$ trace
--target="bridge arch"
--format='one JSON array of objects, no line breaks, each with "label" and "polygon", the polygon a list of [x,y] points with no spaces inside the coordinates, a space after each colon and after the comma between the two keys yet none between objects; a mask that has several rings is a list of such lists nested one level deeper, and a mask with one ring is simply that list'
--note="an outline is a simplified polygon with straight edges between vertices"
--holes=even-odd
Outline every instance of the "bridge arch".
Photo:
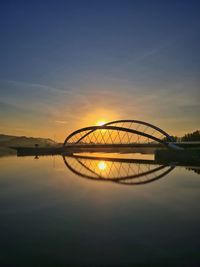
[{"label": "bridge arch", "polygon": [[[167,139],[165,140],[169,142],[173,142],[175,141],[173,137],[171,136],[166,132],[160,128],[154,125],[147,122],[142,121],[138,120],[114,120],[116,121],[112,121],[105,124],[103,125],[112,126],[119,126],[131,129],[139,130],[150,134],[158,137],[161,139]],[[140,126],[143,126],[143,129],[141,129],[142,127]]]},{"label": "bridge arch", "polygon": [[95,126],[85,127],[75,131],[68,136],[65,140],[63,145],[83,145],[87,144],[94,145],[101,144],[105,145],[112,144],[110,145],[118,144],[155,143],[159,143],[167,146],[169,142],[174,142],[173,138],[163,130],[158,127],[146,122],[135,120],[117,120],[115,121],[109,122],[101,126]]}]

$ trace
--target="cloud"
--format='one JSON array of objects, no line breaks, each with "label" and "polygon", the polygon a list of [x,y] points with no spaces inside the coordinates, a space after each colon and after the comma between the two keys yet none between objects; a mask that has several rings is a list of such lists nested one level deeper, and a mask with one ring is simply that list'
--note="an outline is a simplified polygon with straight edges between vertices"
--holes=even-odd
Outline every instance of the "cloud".
[{"label": "cloud", "polygon": [[61,124],[67,124],[67,121],[57,120],[55,120],[56,123]]},{"label": "cloud", "polygon": [[40,130],[46,133],[52,132],[60,134],[60,140],[63,140],[64,136],[77,128],[92,124],[98,119],[103,118],[107,120],[120,119],[139,119],[150,122],[164,128],[172,130],[175,125],[180,128],[180,121],[184,125],[184,118],[190,127],[199,121],[199,116],[200,106],[198,100],[199,92],[193,89],[197,87],[191,85],[193,91],[186,90],[189,84],[180,83],[174,84],[163,84],[161,88],[157,87],[140,87],[126,82],[123,88],[123,83],[117,84],[117,83],[96,85],[92,84],[85,85],[75,90],[68,91],[60,90],[56,88],[43,85],[13,82],[4,84],[4,90],[0,107],[1,115],[5,128],[13,124],[13,128],[26,128],[31,131],[39,133]]}]

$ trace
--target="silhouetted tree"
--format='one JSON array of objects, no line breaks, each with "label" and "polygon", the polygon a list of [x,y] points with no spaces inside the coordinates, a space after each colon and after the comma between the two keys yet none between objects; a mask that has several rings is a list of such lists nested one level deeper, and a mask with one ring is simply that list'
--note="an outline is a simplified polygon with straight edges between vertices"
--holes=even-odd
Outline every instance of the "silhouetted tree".
[{"label": "silhouetted tree", "polygon": [[[174,141],[175,142],[179,141],[180,138],[176,136],[171,136]],[[163,141],[168,141],[168,139],[169,138],[165,137],[164,136]]]},{"label": "silhouetted tree", "polygon": [[198,130],[196,131],[195,131],[191,133],[189,133],[185,135],[181,138],[181,141],[200,141],[200,131]]}]

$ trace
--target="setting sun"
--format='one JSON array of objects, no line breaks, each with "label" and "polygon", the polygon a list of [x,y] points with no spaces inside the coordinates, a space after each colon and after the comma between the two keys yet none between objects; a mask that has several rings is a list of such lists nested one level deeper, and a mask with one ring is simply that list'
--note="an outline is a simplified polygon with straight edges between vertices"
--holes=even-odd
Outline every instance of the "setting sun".
[{"label": "setting sun", "polygon": [[97,121],[96,125],[98,126],[102,126],[107,122],[104,120],[100,120],[98,121]]}]

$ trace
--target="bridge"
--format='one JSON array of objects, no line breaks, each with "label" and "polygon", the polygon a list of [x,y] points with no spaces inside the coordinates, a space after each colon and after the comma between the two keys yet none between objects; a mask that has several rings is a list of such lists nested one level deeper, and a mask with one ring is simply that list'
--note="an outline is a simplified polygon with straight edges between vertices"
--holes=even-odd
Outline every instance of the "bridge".
[{"label": "bridge", "polygon": [[[125,185],[138,185],[151,183],[162,178],[174,170],[175,166],[183,166],[200,174],[200,164],[199,149],[186,149],[182,151],[185,147],[199,147],[200,145],[193,142],[189,143],[177,143],[168,133],[156,126],[146,122],[135,120],[117,120],[105,124],[101,126],[91,126],[79,129],[71,133],[65,140],[62,147],[46,148],[39,147],[17,148],[17,155],[20,156],[34,155],[37,159],[39,155],[61,155],[67,168],[75,174],[83,178],[98,181],[108,181]],[[130,158],[112,158],[103,156],[86,155],[78,154],[82,152],[127,153],[147,153],[154,154],[154,160],[145,160]]]},{"label": "bridge", "polygon": [[101,126],[92,126],[79,129],[70,134],[65,140],[63,144],[64,150],[76,152],[122,152],[124,153],[137,152],[137,149],[146,148],[154,148],[163,147],[172,148],[178,150],[183,149],[174,143],[176,143],[173,137],[171,136],[163,130],[156,126],[146,122],[137,120],[117,120],[115,121],[109,122]]},{"label": "bridge", "polygon": [[[118,153],[131,153],[154,154],[156,157],[165,161],[173,160],[174,161],[189,162],[192,160],[199,161],[199,154],[200,142],[176,142],[172,136],[160,128],[152,124],[143,121],[135,120],[118,120],[109,122],[101,126],[91,126],[82,128],[75,131],[68,135],[62,146],[48,147],[10,147],[17,150],[17,155],[21,156],[30,155],[53,155],[58,154],[73,155],[74,153],[89,152]],[[164,150],[159,148],[167,148]],[[192,149],[185,149],[186,148],[194,148]]]}]

